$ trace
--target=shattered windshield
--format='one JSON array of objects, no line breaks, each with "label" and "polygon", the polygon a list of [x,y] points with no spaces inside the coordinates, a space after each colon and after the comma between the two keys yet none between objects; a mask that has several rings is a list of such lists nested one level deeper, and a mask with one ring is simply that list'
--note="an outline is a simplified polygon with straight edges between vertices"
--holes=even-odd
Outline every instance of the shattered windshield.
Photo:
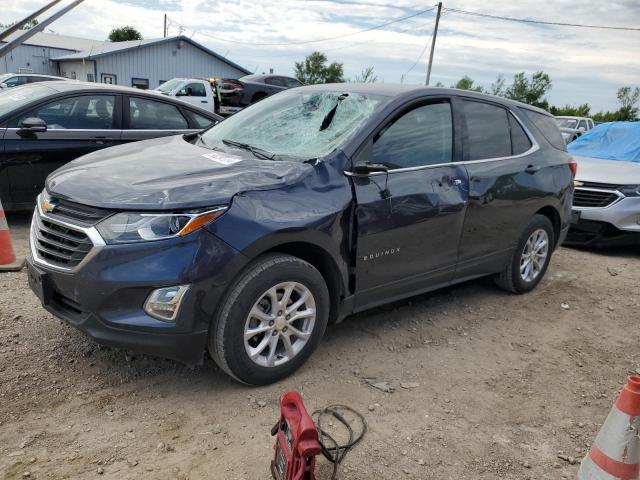
[{"label": "shattered windshield", "polygon": [[578,120],[576,119],[561,118],[557,118],[556,121],[559,127],[562,128],[568,128],[573,129],[577,128]]},{"label": "shattered windshield", "polygon": [[306,91],[288,91],[272,96],[232,116],[204,133],[199,141],[200,145],[209,148],[237,148],[241,145],[247,150],[251,148],[275,155],[308,159],[325,156],[339,146],[360,127],[388,97],[350,92],[330,91],[312,92]]}]

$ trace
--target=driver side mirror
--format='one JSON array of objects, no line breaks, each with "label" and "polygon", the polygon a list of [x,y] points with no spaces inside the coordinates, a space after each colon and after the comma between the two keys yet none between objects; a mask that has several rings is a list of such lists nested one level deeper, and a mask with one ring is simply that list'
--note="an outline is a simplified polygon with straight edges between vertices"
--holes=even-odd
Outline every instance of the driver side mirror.
[{"label": "driver side mirror", "polygon": [[380,172],[388,172],[388,168],[385,164],[371,163],[360,164],[354,165],[352,170],[354,174],[362,175],[366,175],[371,173]]},{"label": "driver side mirror", "polygon": [[0,89],[8,88],[8,85],[7,84],[3,82],[4,83],[0,83]]},{"label": "driver side mirror", "polygon": [[584,133],[586,130],[586,128],[582,126],[578,128],[578,130],[580,133]]},{"label": "driver side mirror", "polygon": [[21,122],[19,128],[18,133],[21,134],[39,133],[43,133],[47,131],[47,125],[45,121],[37,117],[28,117]]}]

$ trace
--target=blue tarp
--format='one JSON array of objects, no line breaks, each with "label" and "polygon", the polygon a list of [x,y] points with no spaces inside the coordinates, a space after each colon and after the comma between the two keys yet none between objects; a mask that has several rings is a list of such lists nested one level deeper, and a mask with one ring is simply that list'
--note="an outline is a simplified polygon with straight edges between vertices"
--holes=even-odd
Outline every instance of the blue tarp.
[{"label": "blue tarp", "polygon": [[640,163],[640,122],[609,122],[597,126],[576,139],[567,146],[568,151],[573,155],[586,157],[633,162]]}]

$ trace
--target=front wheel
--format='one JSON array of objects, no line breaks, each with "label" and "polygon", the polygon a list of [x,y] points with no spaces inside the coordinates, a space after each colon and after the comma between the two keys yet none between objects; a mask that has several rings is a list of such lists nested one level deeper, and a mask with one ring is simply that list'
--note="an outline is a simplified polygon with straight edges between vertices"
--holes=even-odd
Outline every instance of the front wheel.
[{"label": "front wheel", "polygon": [[526,293],[534,289],[542,279],[549,265],[555,243],[555,239],[553,227],[549,219],[545,216],[539,214],[534,216],[523,232],[511,259],[504,269],[496,278],[496,283],[504,289],[514,293]]},{"label": "front wheel", "polygon": [[218,318],[210,330],[209,350],[216,363],[227,373],[243,383],[261,385],[275,382],[291,374],[304,363],[317,347],[325,331],[329,314],[329,293],[325,282],[319,271],[309,263],[289,255],[275,254],[262,257],[250,265],[231,288],[224,302]]}]

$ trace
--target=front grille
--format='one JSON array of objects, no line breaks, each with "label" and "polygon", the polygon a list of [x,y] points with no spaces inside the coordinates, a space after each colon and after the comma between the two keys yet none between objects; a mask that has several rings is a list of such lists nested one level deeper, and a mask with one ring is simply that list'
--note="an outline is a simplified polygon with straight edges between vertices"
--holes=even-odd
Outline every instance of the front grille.
[{"label": "front grille", "polygon": [[57,218],[65,222],[78,223],[88,226],[92,226],[113,213],[112,211],[80,204],[66,200],[51,197],[50,202],[56,206],[53,211],[47,214],[51,218]]},{"label": "front grille", "polygon": [[83,231],[62,225],[36,214],[34,218],[35,223],[33,228],[32,235],[33,247],[38,257],[53,265],[65,268],[72,268],[78,265],[86,256],[93,247],[93,243]]},{"label": "front grille", "polygon": [[603,191],[587,190],[580,188],[576,188],[574,193],[573,206],[576,207],[604,208],[612,204],[620,198],[616,192],[610,191]]},{"label": "front grille", "polygon": [[597,189],[612,190],[618,190],[625,186],[623,185],[612,184],[604,183],[590,182],[584,181],[580,181],[580,188],[590,188]]}]

